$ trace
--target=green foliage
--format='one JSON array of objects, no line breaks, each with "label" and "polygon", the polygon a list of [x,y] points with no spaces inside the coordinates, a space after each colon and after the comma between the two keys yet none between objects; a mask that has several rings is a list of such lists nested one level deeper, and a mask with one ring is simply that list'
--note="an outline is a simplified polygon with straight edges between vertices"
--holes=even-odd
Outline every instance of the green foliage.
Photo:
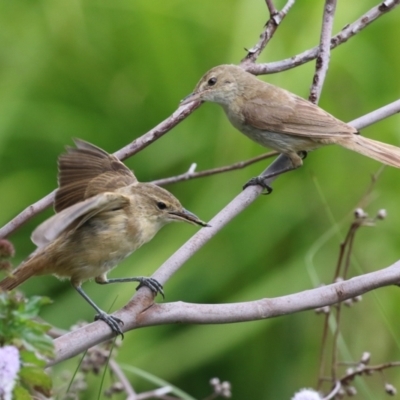
[{"label": "green foliage", "polygon": [[12,345],[18,348],[20,357],[21,366],[19,372],[20,385],[14,389],[14,395],[16,400],[31,399],[27,388],[32,388],[44,394],[49,395],[52,384],[51,380],[44,370],[46,364],[45,359],[53,356],[53,344],[51,338],[45,334],[51,327],[47,324],[41,323],[34,319],[39,313],[43,306],[52,303],[48,298],[37,296],[27,299],[14,292],[0,292],[0,346]]}]

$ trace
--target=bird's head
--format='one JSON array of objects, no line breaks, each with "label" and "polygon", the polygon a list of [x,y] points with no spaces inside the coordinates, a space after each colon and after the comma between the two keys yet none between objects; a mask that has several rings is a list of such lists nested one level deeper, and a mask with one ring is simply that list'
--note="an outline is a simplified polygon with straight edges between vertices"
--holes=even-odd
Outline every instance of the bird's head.
[{"label": "bird's head", "polygon": [[233,65],[222,65],[213,68],[206,73],[200,80],[192,93],[187,96],[181,101],[181,105],[187,104],[193,101],[208,101],[217,103],[223,105],[229,105],[237,96],[241,88],[242,77],[249,74],[240,67]]},{"label": "bird's head", "polygon": [[200,219],[194,214],[184,208],[176,197],[166,190],[158,186],[148,183],[140,183],[132,187],[132,193],[135,199],[134,203],[135,213],[139,213],[145,219],[150,223],[159,224],[161,226],[173,221],[177,222],[181,221],[205,227],[209,225]]}]

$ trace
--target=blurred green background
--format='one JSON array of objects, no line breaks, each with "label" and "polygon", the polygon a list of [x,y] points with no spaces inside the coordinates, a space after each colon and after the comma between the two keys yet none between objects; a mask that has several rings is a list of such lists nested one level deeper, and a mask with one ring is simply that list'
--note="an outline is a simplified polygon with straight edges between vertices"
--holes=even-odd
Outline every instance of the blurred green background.
[{"label": "blurred green background", "polygon": [[[207,69],[222,63],[237,63],[256,42],[268,17],[264,0],[149,1],[145,0],[4,0],[0,2],[0,159],[1,225],[56,187],[56,159],[73,137],[82,138],[112,152],[140,136],[171,114]],[[362,198],[380,164],[334,145],[309,155],[303,168],[277,179],[272,196],[262,197],[229,224],[166,284],[166,301],[218,303],[252,300],[303,291],[332,278],[340,243],[352,218],[352,212]],[[234,399],[289,399],[296,390],[316,384],[323,318],[310,311],[269,320],[221,326],[160,326],[127,333],[118,361],[139,367],[176,385],[199,399],[210,393],[208,379],[217,376],[232,383]],[[360,34],[333,51],[320,106],[347,122],[397,99],[400,91],[399,8],[378,20]],[[218,106],[207,103],[168,134],[126,162],[142,182],[183,173],[196,161],[199,170],[221,166],[261,154],[265,150],[233,129]],[[372,363],[400,359],[399,288],[392,287],[367,294],[358,306],[343,311],[341,360],[359,360],[363,351],[372,351]],[[352,275],[388,266],[399,258],[399,171],[387,167],[375,186],[366,210],[371,216],[384,207],[389,217],[375,228],[364,228],[356,238]],[[240,191],[242,184],[265,168],[267,161],[239,171],[167,186],[187,208],[208,221]],[[295,5],[258,61],[267,62],[286,58],[318,44],[324,1],[302,1]],[[55,325],[66,329],[79,320],[91,321],[95,313],[67,284],[51,277],[34,278],[21,287],[27,295],[49,295],[55,302],[44,310],[43,317]],[[149,275],[197,230],[193,226],[175,225],[164,228],[154,240],[126,260],[110,276]],[[83,287],[102,309],[122,307],[134,293],[134,285],[125,284],[102,287],[90,282]],[[307,98],[314,70],[313,62],[289,71],[261,78]],[[397,114],[362,131],[364,135],[400,146],[400,118]],[[53,212],[47,209],[10,237],[17,251],[15,266],[35,248],[28,238],[34,227]],[[335,33],[379,2],[368,0],[339,3],[334,26]],[[358,383],[359,399],[386,399],[381,377],[374,376]],[[94,399],[98,392],[99,378],[93,378],[84,399]],[[129,375],[138,392],[153,387],[139,378]],[[56,366],[57,371],[76,368],[78,358]],[[388,382],[400,382],[400,371],[391,370],[386,375]]]}]

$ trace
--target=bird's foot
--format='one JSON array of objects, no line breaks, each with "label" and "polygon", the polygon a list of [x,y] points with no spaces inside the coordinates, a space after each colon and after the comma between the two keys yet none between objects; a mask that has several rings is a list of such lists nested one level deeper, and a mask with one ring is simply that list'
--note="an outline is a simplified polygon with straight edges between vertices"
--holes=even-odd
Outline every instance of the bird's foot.
[{"label": "bird's foot", "polygon": [[117,335],[121,335],[122,339],[124,339],[124,335],[121,329],[120,325],[124,325],[123,321],[120,319],[104,312],[95,315],[95,321],[100,320],[104,321],[107,325],[108,324],[112,331]]},{"label": "bird's foot", "polygon": [[244,184],[243,189],[243,190],[250,186],[254,186],[256,185],[261,186],[265,191],[262,193],[266,195],[267,195],[271,193],[273,191],[272,187],[265,183],[265,179],[269,178],[267,177],[269,176],[258,176],[252,178],[246,183]]},{"label": "bird's foot", "polygon": [[165,297],[163,287],[156,279],[147,277],[142,277],[138,279],[140,283],[136,289],[137,290],[142,287],[144,286],[149,288],[153,293],[156,297],[157,294],[161,294],[164,299]]}]

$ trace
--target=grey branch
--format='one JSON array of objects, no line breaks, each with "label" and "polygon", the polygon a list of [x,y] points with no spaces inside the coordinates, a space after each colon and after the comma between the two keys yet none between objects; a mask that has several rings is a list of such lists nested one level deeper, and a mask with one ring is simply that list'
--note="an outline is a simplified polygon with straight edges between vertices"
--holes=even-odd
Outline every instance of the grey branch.
[{"label": "grey branch", "polygon": [[[182,302],[155,304],[147,309],[138,313],[138,305],[145,294],[146,288],[141,289],[135,297],[136,299],[114,315],[124,321],[127,330],[143,327],[175,323],[200,324],[215,324],[241,322],[266,319],[334,304],[363,294],[372,290],[400,282],[400,261],[389,267],[333,284],[293,294],[270,299],[266,298],[255,301],[226,304],[193,304]],[[108,326],[98,321],[71,332],[59,338],[54,341],[56,358],[48,364],[53,365],[78,354],[83,350],[112,336]]]},{"label": "grey branch", "polygon": [[272,0],[265,0],[270,14],[271,19],[275,14],[279,13],[278,12]]},{"label": "grey branch", "polygon": [[280,153],[273,151],[269,152],[245,161],[241,161],[227,166],[215,168],[198,172],[193,172],[190,168],[188,172],[172,177],[151,181],[151,183],[161,186],[188,180],[193,179],[209,176],[220,173],[222,173],[244,168],[252,164],[271,157],[278,155]]},{"label": "grey branch", "polygon": [[328,68],[330,59],[330,47],[333,23],[336,8],[337,0],[326,0],[324,10],[323,20],[321,32],[319,51],[316,61],[316,70],[313,79],[313,83],[310,92],[309,99],[312,103],[317,104],[320,97]]},{"label": "grey branch", "polygon": [[[332,37],[330,47],[332,50],[354,36],[384,14],[394,9],[400,4],[400,0],[387,0],[374,7],[354,22],[346,26],[336,35]],[[259,64],[249,63],[244,66],[246,70],[256,75],[268,74],[275,73],[287,70],[303,64],[313,60],[319,55],[319,46],[317,46],[297,55],[281,61]]]},{"label": "grey branch", "polygon": [[[295,2],[295,0],[288,0],[286,4],[283,9],[278,13],[271,1],[267,1],[267,5],[271,14],[269,19],[266,24],[263,32],[261,33],[259,42],[257,44],[247,51],[248,52],[244,59],[240,62],[244,69],[248,70],[248,67],[252,65],[257,59],[270,40],[273,36],[277,28],[287,14],[290,9]],[[271,11],[275,10],[274,13]]]}]

